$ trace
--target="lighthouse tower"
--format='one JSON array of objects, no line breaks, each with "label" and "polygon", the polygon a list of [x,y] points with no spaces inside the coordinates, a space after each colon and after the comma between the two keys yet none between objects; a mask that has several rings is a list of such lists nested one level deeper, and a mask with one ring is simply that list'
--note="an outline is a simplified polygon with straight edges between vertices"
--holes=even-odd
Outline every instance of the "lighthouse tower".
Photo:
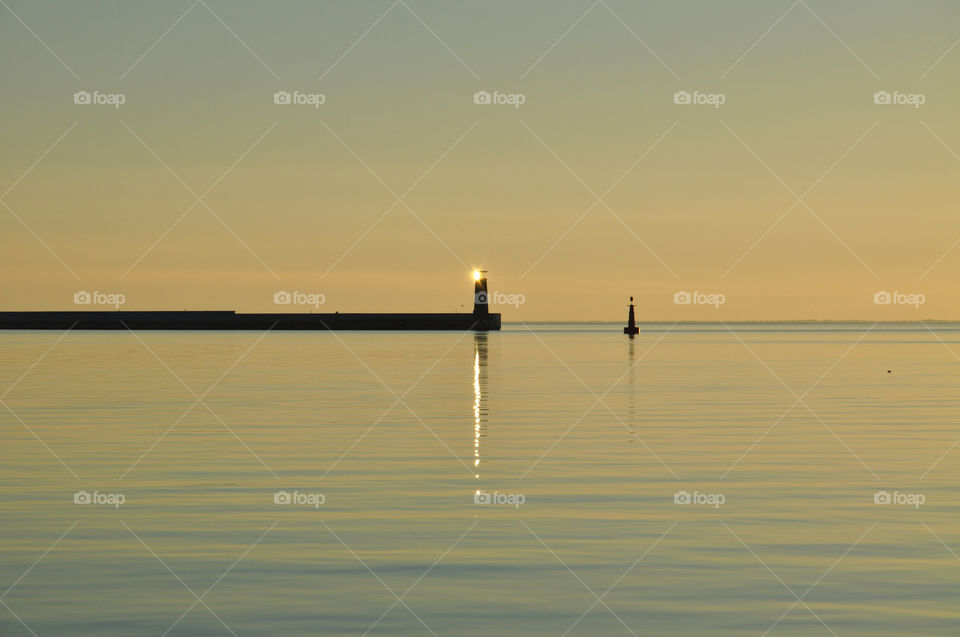
[{"label": "lighthouse tower", "polygon": [[487,270],[474,270],[474,277],[475,282],[474,293],[474,298],[473,317],[485,319],[489,317],[489,307],[487,287]]}]

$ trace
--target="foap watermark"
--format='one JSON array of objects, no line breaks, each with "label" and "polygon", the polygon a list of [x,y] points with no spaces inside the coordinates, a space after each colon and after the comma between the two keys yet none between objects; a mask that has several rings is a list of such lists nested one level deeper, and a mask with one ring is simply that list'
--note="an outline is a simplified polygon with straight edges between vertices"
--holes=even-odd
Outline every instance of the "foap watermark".
[{"label": "foap watermark", "polygon": [[674,504],[681,505],[702,505],[711,506],[718,508],[725,503],[726,499],[724,494],[720,493],[702,493],[695,491],[692,493],[685,491],[679,491],[673,494]]},{"label": "foap watermark", "polygon": [[81,89],[73,94],[73,103],[76,105],[106,105],[118,108],[126,102],[126,96],[122,93],[105,93],[98,91],[89,92]]},{"label": "foap watermark", "polygon": [[325,503],[325,495],[320,493],[304,493],[297,491],[290,492],[281,490],[273,494],[273,500],[275,505],[310,506],[319,509],[319,507]]},{"label": "foap watermark", "polygon": [[892,493],[885,491],[878,491],[873,495],[874,504],[879,505],[892,505],[911,506],[918,508],[925,503],[926,499],[924,494],[917,493],[913,494],[903,493],[896,490]]},{"label": "foap watermark", "polygon": [[726,98],[725,94],[719,93],[705,93],[698,91],[689,92],[687,91],[679,91],[674,94],[673,99],[675,105],[683,105],[712,106],[718,110],[726,102]]},{"label": "foap watermark", "polygon": [[276,292],[273,296],[274,304],[279,305],[310,305],[316,308],[325,303],[325,295],[316,293],[307,293],[294,290],[293,292],[281,291]]},{"label": "foap watermark", "polygon": [[99,491],[89,492],[80,490],[73,494],[73,503],[79,505],[106,505],[118,508],[125,503],[126,499],[125,495],[121,493],[100,493]]},{"label": "foap watermark", "polygon": [[874,104],[879,105],[912,106],[916,109],[925,104],[927,99],[925,94],[918,93],[914,94],[910,94],[897,91],[890,92],[886,91],[879,91],[874,94],[873,98]]},{"label": "foap watermark", "polygon": [[473,102],[477,105],[508,105],[518,109],[526,102],[526,98],[525,94],[519,93],[512,94],[495,91],[491,93],[486,91],[479,91],[473,94]]},{"label": "foap watermark", "polygon": [[724,294],[716,293],[704,293],[696,290],[692,292],[684,291],[677,291],[673,296],[673,302],[677,305],[712,305],[717,309],[726,302],[726,298]]},{"label": "foap watermark", "polygon": [[277,105],[301,105],[312,106],[317,109],[326,102],[326,98],[324,94],[320,93],[303,93],[299,91],[287,92],[289,91],[276,91],[273,96],[273,102]]},{"label": "foap watermark", "polygon": [[873,296],[874,305],[912,305],[917,309],[926,302],[926,298],[924,294],[920,293],[909,293],[898,291],[889,292],[887,291],[878,291]]},{"label": "foap watermark", "polygon": [[109,293],[97,291],[90,292],[81,290],[73,293],[73,302],[77,305],[109,305],[118,308],[126,302],[126,298],[124,294],[120,293]]},{"label": "foap watermark", "polygon": [[474,504],[481,505],[511,505],[516,508],[525,503],[526,499],[524,494],[513,494],[501,493],[496,491],[492,493],[478,490],[474,495]]},{"label": "foap watermark", "polygon": [[[500,305],[511,305],[518,309],[520,305],[524,304],[526,300],[525,295],[521,294],[511,294],[495,291],[490,294],[489,299],[493,304]],[[478,293],[477,297],[483,294],[482,293]]]}]

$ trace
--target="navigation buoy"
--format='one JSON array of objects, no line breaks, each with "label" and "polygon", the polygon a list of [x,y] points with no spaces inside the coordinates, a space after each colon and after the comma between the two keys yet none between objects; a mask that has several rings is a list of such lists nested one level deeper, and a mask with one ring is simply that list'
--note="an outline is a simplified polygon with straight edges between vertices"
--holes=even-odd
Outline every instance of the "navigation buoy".
[{"label": "navigation buoy", "polygon": [[633,298],[631,295],[630,299],[628,319],[628,325],[622,329],[624,333],[630,335],[631,339],[635,335],[639,333],[639,329],[636,325],[635,316],[635,307]]}]

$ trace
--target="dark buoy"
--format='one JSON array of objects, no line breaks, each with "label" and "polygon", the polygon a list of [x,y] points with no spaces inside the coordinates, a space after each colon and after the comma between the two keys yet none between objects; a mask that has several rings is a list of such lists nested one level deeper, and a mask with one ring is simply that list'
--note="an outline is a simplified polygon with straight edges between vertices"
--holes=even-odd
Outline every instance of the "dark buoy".
[{"label": "dark buoy", "polygon": [[639,329],[636,325],[635,316],[635,307],[633,302],[633,298],[631,295],[630,299],[628,319],[628,325],[623,328],[623,332],[631,336],[631,337],[639,333]]}]

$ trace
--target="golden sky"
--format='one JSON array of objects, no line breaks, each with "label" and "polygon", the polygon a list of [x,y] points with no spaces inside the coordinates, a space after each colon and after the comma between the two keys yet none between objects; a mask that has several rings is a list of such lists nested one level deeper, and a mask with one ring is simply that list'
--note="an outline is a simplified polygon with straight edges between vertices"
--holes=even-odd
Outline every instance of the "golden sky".
[{"label": "golden sky", "polygon": [[[77,290],[124,294],[124,309],[310,310],[273,305],[277,290],[323,294],[322,311],[454,311],[472,304],[471,269],[488,268],[491,290],[524,303],[499,306],[506,320],[621,320],[628,295],[637,296],[639,320],[886,319],[960,318],[960,298],[954,284],[960,263],[960,126],[957,121],[960,5],[947,1],[667,1],[393,2],[74,2],[9,0],[0,10],[0,70],[4,96],[0,121],[0,229],[2,309],[73,309]],[[75,104],[75,93],[85,91],[108,104]],[[675,304],[679,292],[699,293],[700,304]],[[275,93],[285,91],[307,103],[275,104]],[[485,91],[506,103],[475,104],[475,93]],[[891,292],[891,304],[874,302],[882,291]]]}]

